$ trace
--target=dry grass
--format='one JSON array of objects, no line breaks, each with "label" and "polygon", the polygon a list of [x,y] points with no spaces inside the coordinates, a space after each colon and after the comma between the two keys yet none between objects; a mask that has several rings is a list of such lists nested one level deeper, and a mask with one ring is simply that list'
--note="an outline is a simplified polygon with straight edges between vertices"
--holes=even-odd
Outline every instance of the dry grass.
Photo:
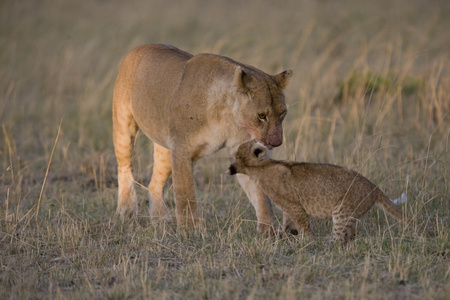
[{"label": "dry grass", "polygon": [[[448,1],[332,1],[245,1],[182,1],[92,1],[84,4],[74,1],[3,1],[0,5],[0,213],[0,292],[3,299],[50,298],[153,298],[296,299],[300,298],[331,299],[377,298],[444,299],[450,294],[449,208],[450,198],[450,68],[450,6]],[[177,232],[174,224],[155,226],[149,222],[147,205],[142,200],[138,220],[123,225],[114,218],[116,195],[116,167],[111,136],[111,102],[114,79],[123,56],[136,45],[153,42],[173,44],[192,53],[215,52],[257,66],[271,74],[291,67],[295,74],[287,91],[289,113],[285,125],[285,142],[276,152],[276,156],[290,159],[336,163],[356,169],[380,185],[393,197],[406,193],[409,201],[403,207],[407,216],[436,229],[436,237],[427,237],[395,225],[377,209],[371,211],[360,226],[357,239],[346,248],[325,246],[320,239],[330,231],[330,222],[313,222],[319,237],[316,241],[296,239],[263,239],[255,232],[256,220],[253,209],[234,180],[223,173],[230,161],[223,152],[199,162],[195,169],[203,227],[194,232]],[[141,136],[138,140],[135,162],[137,181],[147,185],[152,167],[149,141]],[[174,207],[172,188],[168,185],[166,193],[169,206]],[[145,189],[140,189],[140,199],[146,199]]]}]

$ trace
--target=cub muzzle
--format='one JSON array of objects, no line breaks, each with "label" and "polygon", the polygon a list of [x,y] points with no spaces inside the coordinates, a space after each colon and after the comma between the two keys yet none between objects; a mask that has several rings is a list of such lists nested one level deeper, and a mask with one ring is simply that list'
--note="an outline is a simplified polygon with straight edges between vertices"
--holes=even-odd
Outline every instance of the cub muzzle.
[{"label": "cub muzzle", "polygon": [[238,174],[237,173],[237,169],[235,165],[233,164],[232,164],[227,171],[227,174],[232,175]]}]

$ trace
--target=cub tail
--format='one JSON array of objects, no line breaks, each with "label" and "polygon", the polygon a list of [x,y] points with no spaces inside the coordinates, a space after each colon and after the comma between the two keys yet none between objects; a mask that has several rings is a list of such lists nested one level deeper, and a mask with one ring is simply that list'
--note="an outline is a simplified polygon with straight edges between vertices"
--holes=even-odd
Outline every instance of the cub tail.
[{"label": "cub tail", "polygon": [[[393,217],[399,221],[403,221],[403,217],[401,208],[395,205],[395,204],[399,202],[402,203],[401,201],[402,199],[404,194],[403,193],[401,198],[397,199],[393,200],[390,199],[382,193],[381,193],[377,200],[376,204],[385,211]],[[406,195],[404,198],[406,202]],[[400,199],[400,202],[395,200],[399,200]]]},{"label": "cub tail", "polygon": [[390,199],[391,202],[396,205],[404,204],[407,200],[406,195],[405,193],[402,193],[400,197],[396,199]]},{"label": "cub tail", "polygon": [[433,230],[429,229],[425,226],[417,224],[414,220],[408,219],[404,219],[401,208],[396,205],[402,204],[406,202],[406,196],[403,192],[400,197],[396,199],[390,199],[383,194],[378,197],[376,204],[389,214],[399,221],[403,223],[409,227],[414,228],[417,232],[421,234],[425,234],[431,237],[437,235]]}]

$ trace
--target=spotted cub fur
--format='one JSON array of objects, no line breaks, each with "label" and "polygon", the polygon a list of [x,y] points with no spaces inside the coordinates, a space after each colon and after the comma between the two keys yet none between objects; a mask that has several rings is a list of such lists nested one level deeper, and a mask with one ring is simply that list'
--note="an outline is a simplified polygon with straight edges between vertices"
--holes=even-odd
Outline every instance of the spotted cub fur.
[{"label": "spotted cub fur", "polygon": [[[374,184],[357,172],[339,166],[328,164],[304,163],[274,160],[269,157],[267,149],[262,143],[252,141],[240,145],[235,156],[235,162],[230,166],[228,173],[232,175],[239,173],[248,175],[252,179],[256,181],[273,202],[279,206],[291,219],[300,234],[313,234],[309,224],[309,218],[313,217],[321,219],[332,218],[333,222],[333,232],[330,240],[346,243],[355,235],[357,220],[376,204],[398,220],[402,220],[402,210],[394,205],[386,195]],[[290,224],[283,224],[284,229]]]}]

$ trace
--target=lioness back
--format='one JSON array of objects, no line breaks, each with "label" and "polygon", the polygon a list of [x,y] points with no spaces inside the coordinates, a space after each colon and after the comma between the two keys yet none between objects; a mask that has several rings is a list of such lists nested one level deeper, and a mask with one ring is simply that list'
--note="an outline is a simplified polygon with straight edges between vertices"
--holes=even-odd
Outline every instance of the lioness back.
[{"label": "lioness back", "polygon": [[[133,116],[139,128],[148,136],[165,147],[169,133],[169,124],[167,121],[169,118],[169,103],[178,87],[180,81],[187,61],[194,56],[190,54],[172,46],[166,45],[144,45],[136,48],[127,55],[119,71],[114,92],[127,94],[129,97],[113,97],[120,101],[124,101],[123,106],[127,105],[131,110]],[[117,107],[122,104],[116,103]]]}]

